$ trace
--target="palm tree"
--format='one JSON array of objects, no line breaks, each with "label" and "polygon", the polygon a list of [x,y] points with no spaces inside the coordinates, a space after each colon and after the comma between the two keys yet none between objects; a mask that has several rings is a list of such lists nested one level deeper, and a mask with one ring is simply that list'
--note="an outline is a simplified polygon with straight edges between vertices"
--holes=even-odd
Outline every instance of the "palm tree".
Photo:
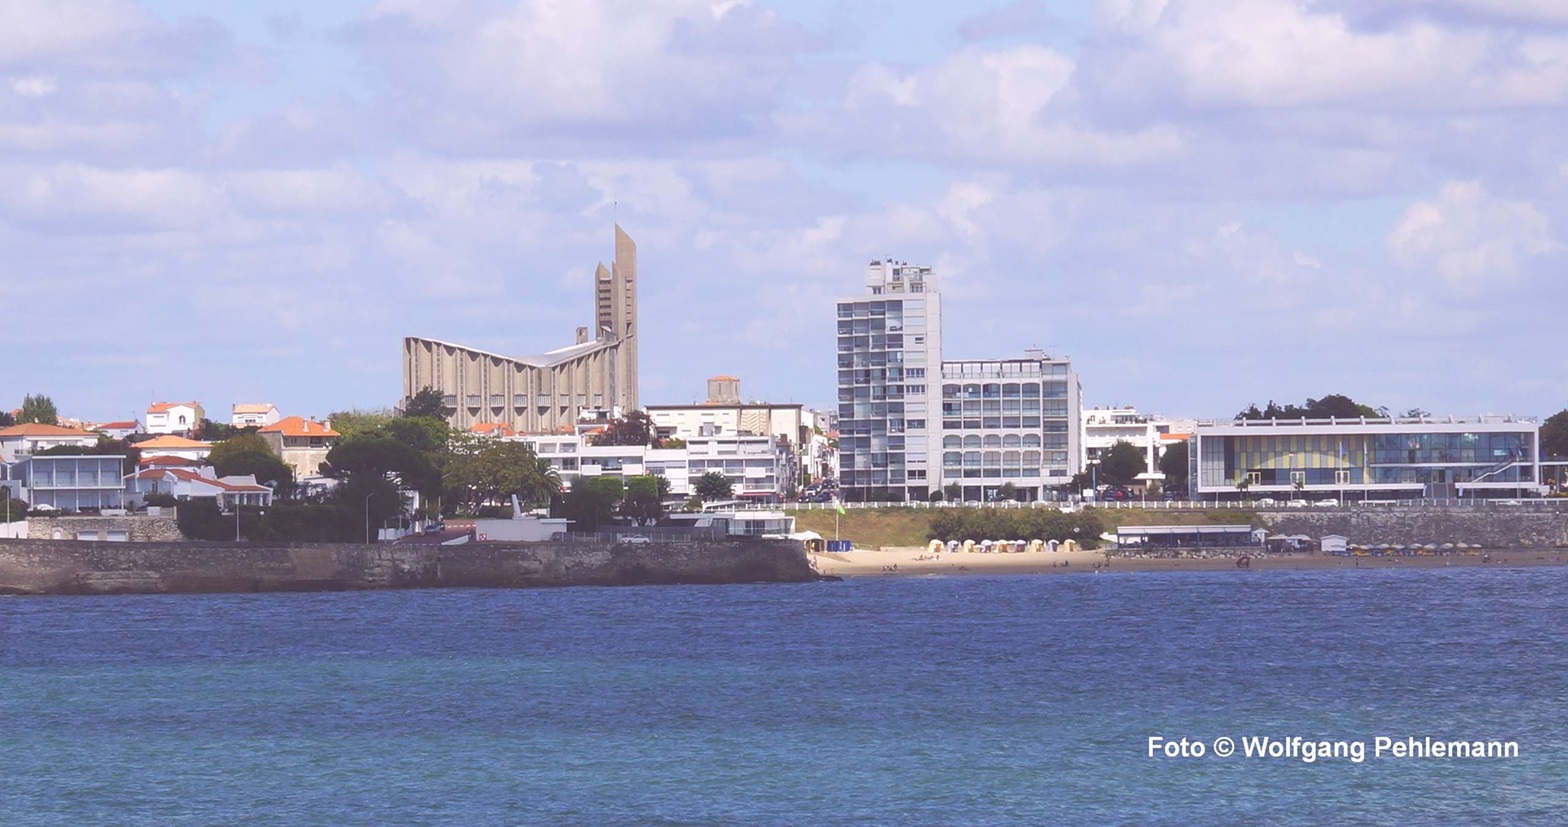
[{"label": "palm tree", "polygon": [[530,501],[541,500],[547,503],[561,491],[561,479],[559,473],[551,464],[548,458],[536,457],[533,478],[530,482],[530,489],[528,493]]}]

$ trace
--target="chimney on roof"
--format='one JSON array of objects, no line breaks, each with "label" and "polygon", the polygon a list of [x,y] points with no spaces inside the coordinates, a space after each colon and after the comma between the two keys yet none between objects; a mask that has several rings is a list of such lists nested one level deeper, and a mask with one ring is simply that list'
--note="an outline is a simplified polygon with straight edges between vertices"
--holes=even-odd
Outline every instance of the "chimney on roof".
[{"label": "chimney on roof", "polygon": [[589,341],[588,337],[589,329],[587,326],[580,326],[576,328],[576,344],[584,344]]}]

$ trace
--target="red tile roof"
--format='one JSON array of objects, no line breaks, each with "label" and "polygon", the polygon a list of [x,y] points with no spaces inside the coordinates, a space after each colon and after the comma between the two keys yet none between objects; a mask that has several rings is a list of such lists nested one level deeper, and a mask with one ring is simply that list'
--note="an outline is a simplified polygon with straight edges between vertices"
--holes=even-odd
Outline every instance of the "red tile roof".
[{"label": "red tile roof", "polygon": [[99,435],[94,432],[38,423],[28,423],[0,428],[0,438],[17,437],[72,437],[97,439]]},{"label": "red tile roof", "polygon": [[340,434],[321,423],[298,416],[289,416],[273,424],[260,429],[259,433],[280,433],[285,436],[298,437],[338,437]]},{"label": "red tile roof", "polygon": [[205,464],[201,461],[172,455],[160,455],[142,458],[141,465],[146,466],[199,466]]},{"label": "red tile roof", "polygon": [[212,448],[211,443],[194,440],[172,435],[163,435],[134,444],[136,448],[143,450],[149,449],[162,449],[166,450],[183,449]]}]

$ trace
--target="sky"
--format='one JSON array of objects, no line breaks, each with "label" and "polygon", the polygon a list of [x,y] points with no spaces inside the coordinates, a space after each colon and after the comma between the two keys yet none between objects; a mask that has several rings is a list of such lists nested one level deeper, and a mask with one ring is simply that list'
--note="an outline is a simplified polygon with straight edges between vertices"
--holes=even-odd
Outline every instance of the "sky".
[{"label": "sky", "polygon": [[1568,5],[1556,0],[1012,0],[987,4],[894,0],[277,0],[0,0],[0,405],[43,392],[67,415],[98,421],[139,416],[151,401],[198,399],[220,421],[234,402],[275,402],[287,415],[390,406],[401,397],[401,337],[425,336],[518,356],[564,347],[591,318],[593,268],[612,257],[616,221],[639,243],[641,390],[644,405],[700,401],[709,375],[738,375],[745,398],[834,406],[834,297],[861,294],[866,262],[887,257],[936,267],[947,358],[1011,358],[1034,346],[1074,360],[1087,406],[1129,405],[1174,417],[1225,418],[1250,404],[1341,394],[1402,413],[1550,415],[1568,403]]}]

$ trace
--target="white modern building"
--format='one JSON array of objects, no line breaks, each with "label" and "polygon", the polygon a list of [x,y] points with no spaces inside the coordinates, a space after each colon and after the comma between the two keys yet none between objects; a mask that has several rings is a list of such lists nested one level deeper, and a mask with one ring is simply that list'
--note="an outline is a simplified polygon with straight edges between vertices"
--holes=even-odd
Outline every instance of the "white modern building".
[{"label": "white modern building", "polygon": [[[708,399],[703,402],[684,405],[649,405],[646,409],[660,438],[677,438],[684,441],[707,437],[730,436],[772,436],[788,453],[788,466],[796,469],[796,478],[803,474],[816,478],[836,475],[836,452],[820,423],[821,416],[797,403],[744,402],[740,400],[740,380],[730,376],[716,376],[708,380]],[[790,479],[781,479],[780,483],[787,489]]]},{"label": "white modern building", "polygon": [[1010,483],[1019,501],[1050,499],[1049,489],[1066,484],[1082,468],[1079,422],[1081,395],[1080,383],[1067,358],[1051,358],[1039,350],[1030,350],[1020,359],[943,361],[941,373],[941,490],[957,485],[963,501],[990,501],[996,499],[999,487]]},{"label": "white modern building", "polygon": [[851,500],[924,500],[939,479],[941,454],[938,414],[933,390],[942,375],[941,306],[932,268],[889,259],[870,263],[864,271],[865,295],[837,299],[837,368],[840,492]]},{"label": "white modern building", "polygon": [[575,478],[611,475],[624,477],[647,475],[662,476],[670,482],[670,496],[687,497],[693,495],[696,480],[707,472],[721,472],[730,482],[735,496],[765,502],[777,501],[782,497],[790,468],[790,454],[772,436],[730,435],[689,438],[683,448],[659,449],[643,446],[596,446],[589,444],[584,436],[572,434],[513,437],[530,446],[539,457],[547,460],[568,486]]},{"label": "white modern building", "polygon": [[1192,490],[1197,496],[1214,498],[1324,496],[1348,499],[1401,499],[1473,497],[1512,497],[1544,493],[1539,458],[1539,424],[1511,417],[1488,416],[1471,418],[1448,417],[1263,420],[1199,423],[1190,442],[1189,466]]}]

